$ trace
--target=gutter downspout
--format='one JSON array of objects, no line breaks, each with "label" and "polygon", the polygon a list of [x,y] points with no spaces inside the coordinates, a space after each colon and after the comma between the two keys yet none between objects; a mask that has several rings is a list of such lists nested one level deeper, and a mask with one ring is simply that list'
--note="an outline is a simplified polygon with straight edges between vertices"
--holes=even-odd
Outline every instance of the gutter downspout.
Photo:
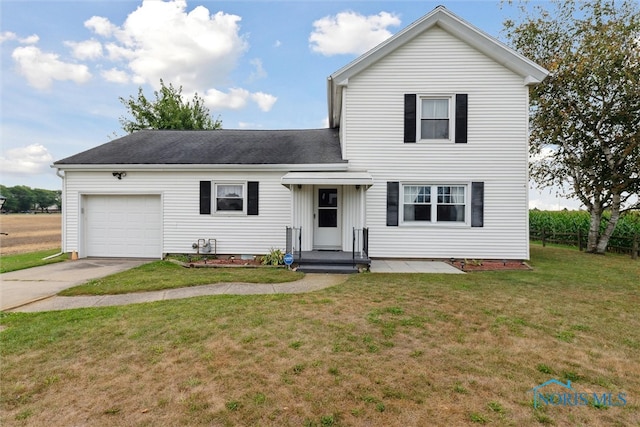
[{"label": "gutter downspout", "polygon": [[[56,168],[56,175],[62,179],[61,208],[62,222],[61,239],[61,254],[65,253],[66,245],[66,215],[67,217],[66,208],[66,174],[62,173],[61,169]],[[50,166],[55,168],[55,165]]]}]

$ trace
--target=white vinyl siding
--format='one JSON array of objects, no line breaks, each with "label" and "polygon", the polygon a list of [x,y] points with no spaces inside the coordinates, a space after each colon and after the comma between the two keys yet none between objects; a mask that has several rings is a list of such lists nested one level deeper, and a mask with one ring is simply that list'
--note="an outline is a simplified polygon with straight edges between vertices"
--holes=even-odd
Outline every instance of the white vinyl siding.
[{"label": "white vinyl siding", "polygon": [[[202,171],[185,172],[175,171],[143,171],[127,170],[127,175],[120,180],[113,177],[111,171],[80,172],[66,170],[65,175],[65,205],[66,209],[65,226],[67,233],[63,250],[67,252],[78,251],[81,257],[86,256],[86,252],[81,243],[83,238],[81,208],[83,196],[100,195],[125,195],[156,194],[162,197],[161,213],[163,235],[161,253],[193,253],[192,244],[201,239],[216,239],[218,254],[267,254],[271,248],[285,248],[285,227],[290,226],[291,210],[289,189],[279,183],[285,172],[248,172]],[[248,180],[259,182],[259,192],[260,206],[259,215],[200,215],[199,202],[200,181],[223,182],[247,182]]]},{"label": "white vinyl siding", "polygon": [[[369,228],[369,248],[371,257],[447,257],[529,259],[527,191],[528,187],[527,152],[528,91],[522,78],[440,28],[434,27],[349,79],[343,98],[345,115],[342,120],[346,125],[343,143],[350,168],[369,171],[375,183],[366,193],[367,210],[366,223]],[[409,183],[433,183],[484,182],[484,227],[461,227],[455,223],[438,227],[410,226],[406,224],[396,227],[386,225],[386,184],[390,181]],[[408,144],[403,142],[404,128],[404,94],[418,94],[418,97],[431,93],[468,94],[468,140],[466,144],[453,144],[448,141]]]}]

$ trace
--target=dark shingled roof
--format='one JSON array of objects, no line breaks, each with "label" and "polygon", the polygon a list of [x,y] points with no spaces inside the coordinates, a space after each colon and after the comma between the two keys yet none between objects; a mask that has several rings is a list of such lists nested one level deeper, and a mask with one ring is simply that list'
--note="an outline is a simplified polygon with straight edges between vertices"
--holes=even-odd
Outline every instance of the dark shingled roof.
[{"label": "dark shingled roof", "polygon": [[197,131],[149,130],[139,131],[91,149],[55,162],[56,166],[71,165],[148,164],[234,164],[245,165],[343,163],[339,140],[338,129],[315,129],[313,130],[227,130]]}]

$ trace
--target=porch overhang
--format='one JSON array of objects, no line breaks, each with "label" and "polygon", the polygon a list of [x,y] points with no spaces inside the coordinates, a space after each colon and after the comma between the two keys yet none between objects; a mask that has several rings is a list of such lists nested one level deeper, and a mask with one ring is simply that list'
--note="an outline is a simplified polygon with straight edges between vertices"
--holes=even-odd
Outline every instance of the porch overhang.
[{"label": "porch overhang", "polygon": [[362,186],[366,189],[373,185],[373,178],[368,172],[358,171],[352,171],[348,172],[342,171],[336,172],[289,172],[281,178],[281,184],[288,187],[292,185],[351,185]]}]

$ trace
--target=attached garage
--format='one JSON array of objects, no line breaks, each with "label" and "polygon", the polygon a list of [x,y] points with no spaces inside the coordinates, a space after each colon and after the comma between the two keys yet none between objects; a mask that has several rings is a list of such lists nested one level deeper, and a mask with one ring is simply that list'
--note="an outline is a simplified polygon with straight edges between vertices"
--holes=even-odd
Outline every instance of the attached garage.
[{"label": "attached garage", "polygon": [[162,258],[161,199],[159,195],[88,195],[83,197],[83,205],[82,209],[84,236],[84,256],[95,257],[123,257],[146,258]]}]

